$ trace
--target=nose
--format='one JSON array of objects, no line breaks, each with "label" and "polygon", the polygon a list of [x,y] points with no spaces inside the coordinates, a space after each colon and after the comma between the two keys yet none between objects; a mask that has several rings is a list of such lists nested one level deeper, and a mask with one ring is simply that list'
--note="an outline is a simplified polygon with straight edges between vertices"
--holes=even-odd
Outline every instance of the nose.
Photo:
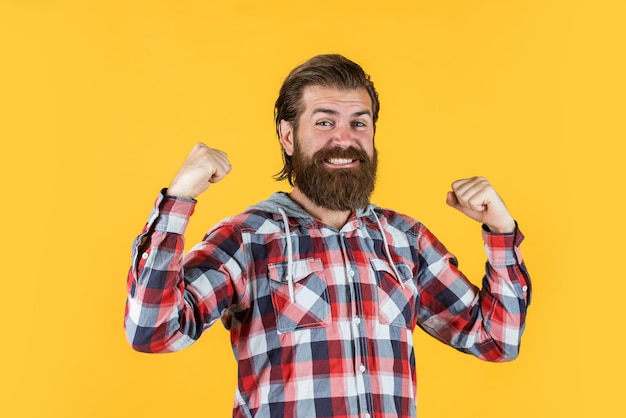
[{"label": "nose", "polygon": [[352,130],[350,126],[345,124],[339,124],[333,129],[332,144],[341,148],[347,148],[354,144],[354,136]]}]

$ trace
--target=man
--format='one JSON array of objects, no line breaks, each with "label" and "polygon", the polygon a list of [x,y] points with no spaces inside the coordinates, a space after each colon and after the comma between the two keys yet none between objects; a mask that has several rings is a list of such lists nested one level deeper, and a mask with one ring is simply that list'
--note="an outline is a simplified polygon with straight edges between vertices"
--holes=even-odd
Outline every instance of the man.
[{"label": "man", "polygon": [[530,296],[530,283],[519,249],[523,236],[497,193],[485,178],[477,177],[455,181],[446,203],[482,224],[488,259],[482,290],[473,285],[458,271],[456,260],[427,228],[412,218],[368,203],[375,181],[377,158],[374,137],[379,105],[375,87],[360,66],[339,55],[316,56],[293,70],[284,82],[275,107],[276,126],[286,163],[278,178],[288,180],[294,190],[275,195],[214,227],[183,259],[183,235],[197,197],[228,174],[231,168],[226,154],[201,144],[195,146],[169,186],[158,198],[150,220],[135,242],[132,266],[129,273],[125,331],[132,347],[143,352],[167,352],[179,350],[195,342],[205,330],[219,318],[230,331],[239,377],[233,412],[234,417],[408,417],[416,415],[416,382],[412,332],[417,326],[450,346],[489,361],[510,361],[517,356]]}]

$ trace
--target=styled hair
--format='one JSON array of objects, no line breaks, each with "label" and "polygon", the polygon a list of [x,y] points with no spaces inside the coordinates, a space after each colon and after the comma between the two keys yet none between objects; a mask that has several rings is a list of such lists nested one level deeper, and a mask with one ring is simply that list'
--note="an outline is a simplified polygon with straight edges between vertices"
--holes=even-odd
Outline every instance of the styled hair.
[{"label": "styled hair", "polygon": [[[280,121],[284,120],[292,124],[295,133],[298,128],[299,118],[304,109],[302,100],[304,89],[309,86],[318,86],[343,90],[350,90],[364,88],[370,97],[372,104],[372,115],[375,129],[379,111],[379,105],[378,94],[370,78],[358,64],[338,54],[323,54],[314,57],[293,69],[284,81],[275,104],[274,114],[277,134],[280,139]],[[281,171],[275,176],[276,180],[288,180],[291,186],[293,186],[294,175],[291,156],[287,155],[283,148],[282,152],[284,165]]]}]

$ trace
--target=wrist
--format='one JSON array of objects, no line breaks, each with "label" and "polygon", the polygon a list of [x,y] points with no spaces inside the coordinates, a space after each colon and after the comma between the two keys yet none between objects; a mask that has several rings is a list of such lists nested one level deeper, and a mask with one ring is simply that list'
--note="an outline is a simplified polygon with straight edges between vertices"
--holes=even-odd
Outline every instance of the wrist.
[{"label": "wrist", "polygon": [[180,198],[185,199],[191,200],[195,200],[195,196],[194,196],[188,192],[176,187],[175,185],[171,185],[166,189],[165,190],[165,195],[172,197]]},{"label": "wrist", "polygon": [[182,199],[186,200],[195,201],[195,198],[189,195],[183,193],[179,193],[175,191],[173,192],[168,188],[164,190],[164,196],[166,196],[171,198]]},{"label": "wrist", "polygon": [[513,233],[517,228],[517,224],[514,219],[511,218],[510,220],[505,223],[501,225],[495,226],[487,224],[486,225],[490,232],[494,233],[499,234]]}]

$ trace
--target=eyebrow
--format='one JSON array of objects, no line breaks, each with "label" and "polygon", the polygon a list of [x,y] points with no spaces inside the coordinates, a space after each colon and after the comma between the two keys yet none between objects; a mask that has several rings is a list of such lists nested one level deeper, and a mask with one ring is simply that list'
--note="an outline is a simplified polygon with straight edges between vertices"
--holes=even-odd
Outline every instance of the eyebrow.
[{"label": "eyebrow", "polygon": [[[332,115],[337,115],[340,113],[337,111],[332,109],[324,108],[317,108],[312,112],[312,116],[318,113],[322,113]],[[372,117],[372,114],[370,110],[363,110],[352,113],[351,116],[356,117],[362,116],[363,115],[367,115],[371,117]]]}]

